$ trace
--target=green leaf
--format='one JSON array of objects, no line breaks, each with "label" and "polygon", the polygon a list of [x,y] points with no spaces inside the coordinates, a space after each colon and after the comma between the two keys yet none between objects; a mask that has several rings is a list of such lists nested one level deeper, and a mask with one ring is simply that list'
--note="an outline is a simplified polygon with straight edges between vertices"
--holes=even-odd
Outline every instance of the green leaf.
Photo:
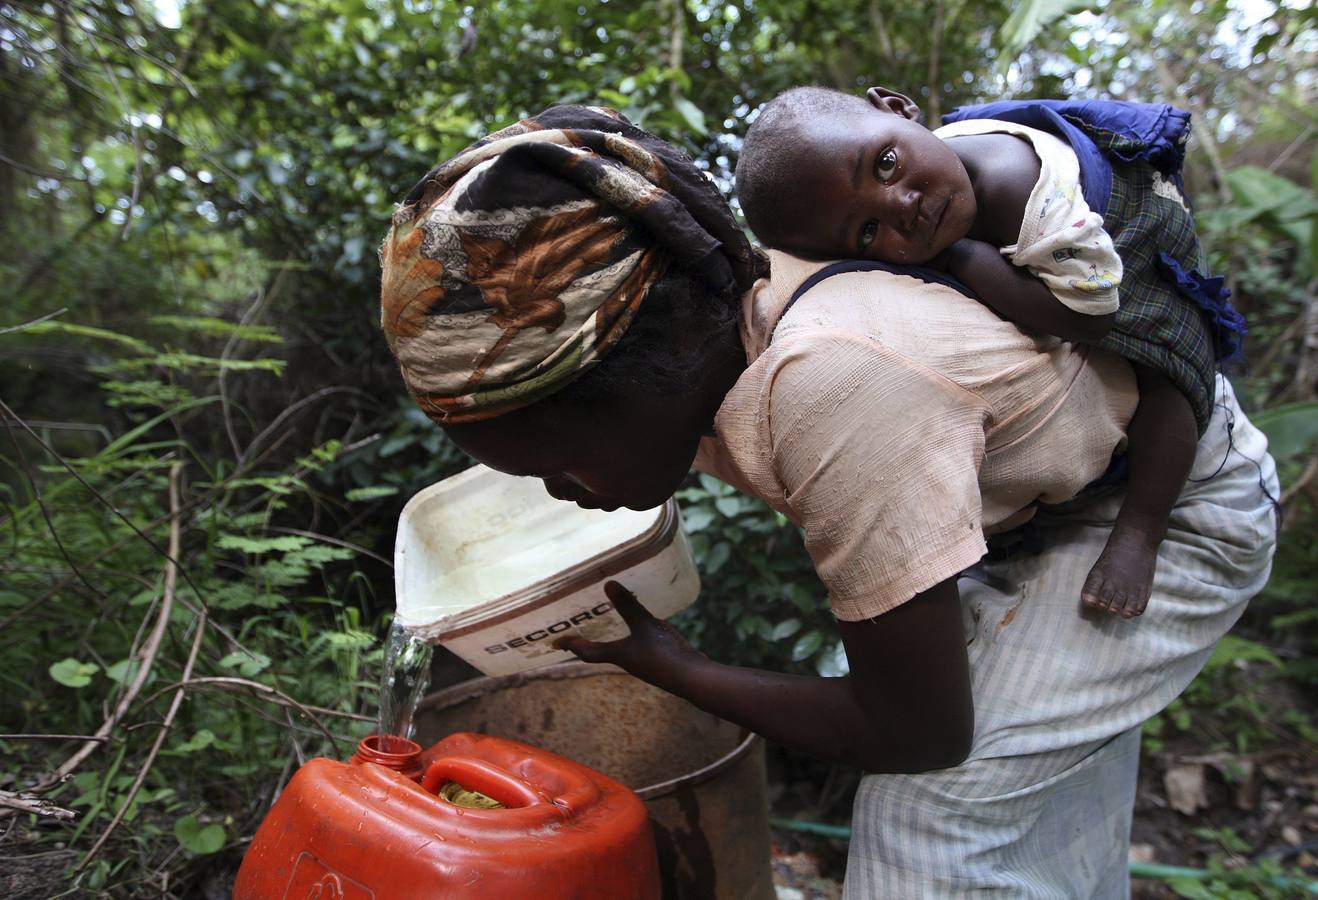
[{"label": "green leaf", "polygon": [[735,517],[741,510],[741,502],[739,498],[735,496],[728,496],[715,499],[715,506],[722,515],[729,518]]},{"label": "green leaf", "polygon": [[1200,880],[1183,876],[1176,876],[1167,881],[1168,887],[1181,897],[1190,900],[1212,900],[1213,896]]},{"label": "green leaf", "polygon": [[1083,0],[1023,0],[1010,15],[998,32],[998,44],[1002,49],[999,57],[1000,65],[1005,66],[1015,59],[1038,35],[1047,26],[1064,16],[1087,8],[1092,4]]},{"label": "green leaf", "polygon": [[81,688],[90,684],[92,675],[99,671],[100,667],[94,663],[85,663],[73,658],[67,658],[51,665],[48,670],[51,677],[60,684],[72,688]]},{"label": "green leaf", "polygon": [[226,838],[224,827],[216,823],[202,826],[194,815],[187,815],[175,821],[174,828],[175,837],[183,848],[196,855],[204,855],[213,854],[223,848]]},{"label": "green leaf", "polygon": [[241,609],[254,606],[269,609],[276,608],[284,603],[284,597],[278,594],[257,589],[245,582],[233,582],[213,590],[208,595],[208,601],[213,607],[221,609]]},{"label": "green leaf", "polygon": [[416,442],[417,438],[414,434],[405,434],[400,436],[389,438],[381,445],[378,451],[378,457],[385,458],[394,455],[404,449]]},{"label": "green leaf", "polygon": [[345,493],[345,498],[351,502],[364,502],[391,496],[398,494],[400,489],[396,486],[377,485],[352,489]]},{"label": "green leaf", "polygon": [[724,496],[730,494],[733,490],[730,486],[716,478],[702,472],[698,477],[698,481],[705,492],[712,496],[717,497]]},{"label": "green leaf", "polygon": [[1282,668],[1283,661],[1263,645],[1228,633],[1223,637],[1215,648],[1204,668],[1205,673],[1235,662],[1263,662],[1275,668]]},{"label": "green leaf", "polygon": [[1279,461],[1308,452],[1318,445],[1318,400],[1284,405],[1258,413],[1252,417],[1254,424],[1268,436],[1270,453]]},{"label": "green leaf", "polygon": [[801,627],[800,619],[792,618],[779,623],[774,628],[769,638],[775,642],[786,639],[796,633]]},{"label": "green leaf", "polygon": [[0,608],[10,608],[22,606],[27,602],[27,598],[20,594],[10,591],[0,591]]},{"label": "green leaf", "polygon": [[224,337],[232,336],[244,340],[274,343],[280,343],[284,340],[270,326],[237,324],[213,317],[160,315],[150,317],[147,321],[151,324],[176,330],[196,332],[207,336]]},{"label": "green leaf", "polygon": [[239,535],[221,534],[216,542],[219,549],[230,549],[257,555],[270,552],[287,552],[301,549],[312,543],[310,539],[298,536],[283,536],[260,538],[249,538]]},{"label": "green leaf", "polygon": [[119,344],[138,353],[149,356],[157,352],[148,344],[135,338],[104,329],[67,322],[46,321],[34,324],[22,330],[27,334],[64,334],[82,338],[92,338],[104,340]]},{"label": "green leaf", "polygon": [[[175,752],[186,754],[203,750],[215,745],[217,741],[215,734],[207,729],[199,729],[193,737],[184,743],[173,748]],[[204,852],[215,852],[213,851],[200,851]],[[223,830],[221,827],[221,835]]]},{"label": "green leaf", "polygon": [[704,114],[695,104],[686,98],[679,96],[673,100],[673,105],[696,137],[704,137],[707,133],[707,127]]},{"label": "green leaf", "polygon": [[249,678],[258,674],[269,666],[271,661],[269,657],[263,654],[254,652],[235,651],[222,658],[219,662],[220,666],[226,668],[237,668],[240,674]]},{"label": "green leaf", "polygon": [[1308,242],[1309,248],[1308,273],[1311,278],[1318,274],[1318,216],[1312,221]]},{"label": "green leaf", "polygon": [[109,666],[106,670],[107,677],[119,684],[126,684],[134,678],[140,666],[140,661],[135,658],[125,658]]},{"label": "green leaf", "polygon": [[793,647],[791,657],[792,661],[799,662],[808,658],[814,654],[822,644],[824,636],[817,630],[813,630],[803,635],[798,639]]},{"label": "green leaf", "polygon": [[1313,193],[1285,178],[1260,167],[1247,165],[1234,168],[1226,173],[1226,180],[1237,202],[1241,206],[1255,211],[1255,215],[1273,211],[1281,211],[1285,208],[1294,207],[1294,215],[1287,209],[1287,218],[1303,216],[1308,210],[1313,198]]},{"label": "green leaf", "polygon": [[705,508],[697,507],[684,510],[681,518],[685,529],[688,533],[701,531],[713,522],[715,517],[712,511]]},{"label": "green leaf", "polygon": [[729,544],[725,542],[719,542],[712,547],[705,561],[705,569],[707,574],[712,575],[718,572],[729,559],[731,555],[731,548]]}]

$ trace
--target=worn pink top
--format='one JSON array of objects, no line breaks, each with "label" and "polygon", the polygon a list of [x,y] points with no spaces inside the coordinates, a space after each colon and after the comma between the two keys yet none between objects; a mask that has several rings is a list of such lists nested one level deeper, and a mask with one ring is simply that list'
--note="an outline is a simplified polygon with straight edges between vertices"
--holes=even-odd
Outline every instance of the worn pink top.
[{"label": "worn pink top", "polygon": [[978,303],[947,287],[884,272],[852,272],[825,279],[782,315],[795,288],[825,264],[771,252],[772,276],[746,295],[743,322],[749,367],[726,397],[715,418],[716,438],[703,441],[696,466],[760,497],[804,529],[806,545],[839,619],[853,621],[880,615],[978,561],[985,550],[984,534],[1028,520],[1034,501],[1059,502],[1070,498],[1107,468],[1138,401],[1132,370],[1124,360],[1097,350],[1022,331]]}]

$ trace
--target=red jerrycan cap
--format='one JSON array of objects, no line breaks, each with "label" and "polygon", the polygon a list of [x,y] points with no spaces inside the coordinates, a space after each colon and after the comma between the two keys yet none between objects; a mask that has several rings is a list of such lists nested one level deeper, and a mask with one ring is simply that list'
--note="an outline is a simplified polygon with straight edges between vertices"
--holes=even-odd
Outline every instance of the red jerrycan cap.
[{"label": "red jerrycan cap", "polygon": [[362,739],[349,763],[355,765],[369,762],[392,769],[413,780],[419,780],[424,771],[420,758],[422,751],[421,746],[412,740],[397,736],[375,734]]}]

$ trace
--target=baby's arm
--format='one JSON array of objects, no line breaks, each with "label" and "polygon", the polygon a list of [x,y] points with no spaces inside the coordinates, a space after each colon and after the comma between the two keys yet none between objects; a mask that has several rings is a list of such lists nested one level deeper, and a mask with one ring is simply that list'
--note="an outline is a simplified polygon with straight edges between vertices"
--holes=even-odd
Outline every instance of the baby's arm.
[{"label": "baby's arm", "polygon": [[1104,550],[1088,576],[1082,594],[1084,606],[1129,618],[1142,614],[1149,599],[1158,549],[1166,533],[1170,514],[1182,490],[1194,460],[1197,441],[1197,428],[1194,414],[1184,394],[1161,372],[1134,364],[1139,388],[1139,403],[1128,429],[1129,488]]},{"label": "baby's arm", "polygon": [[994,245],[982,241],[962,239],[940,255],[936,262],[941,268],[973,290],[980,300],[1003,318],[1031,330],[1054,335],[1065,340],[1090,343],[1100,340],[1112,327],[1116,314],[1090,315],[1078,313],[1062,304],[1045,284],[1026,269],[1012,264]]}]

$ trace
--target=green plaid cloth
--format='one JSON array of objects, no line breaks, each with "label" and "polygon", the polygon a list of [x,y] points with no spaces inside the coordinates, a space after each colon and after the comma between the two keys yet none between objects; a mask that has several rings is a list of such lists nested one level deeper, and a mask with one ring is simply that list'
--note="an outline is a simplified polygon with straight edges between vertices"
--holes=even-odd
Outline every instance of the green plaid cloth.
[{"label": "green plaid cloth", "polygon": [[1201,435],[1211,417],[1217,365],[1211,326],[1201,308],[1166,278],[1159,264],[1159,252],[1172,256],[1185,270],[1206,271],[1206,259],[1199,242],[1191,213],[1178,200],[1154,193],[1156,171],[1146,163],[1112,163],[1112,187],[1104,223],[1124,266],[1115,326],[1097,346],[1165,373],[1190,401]]}]

